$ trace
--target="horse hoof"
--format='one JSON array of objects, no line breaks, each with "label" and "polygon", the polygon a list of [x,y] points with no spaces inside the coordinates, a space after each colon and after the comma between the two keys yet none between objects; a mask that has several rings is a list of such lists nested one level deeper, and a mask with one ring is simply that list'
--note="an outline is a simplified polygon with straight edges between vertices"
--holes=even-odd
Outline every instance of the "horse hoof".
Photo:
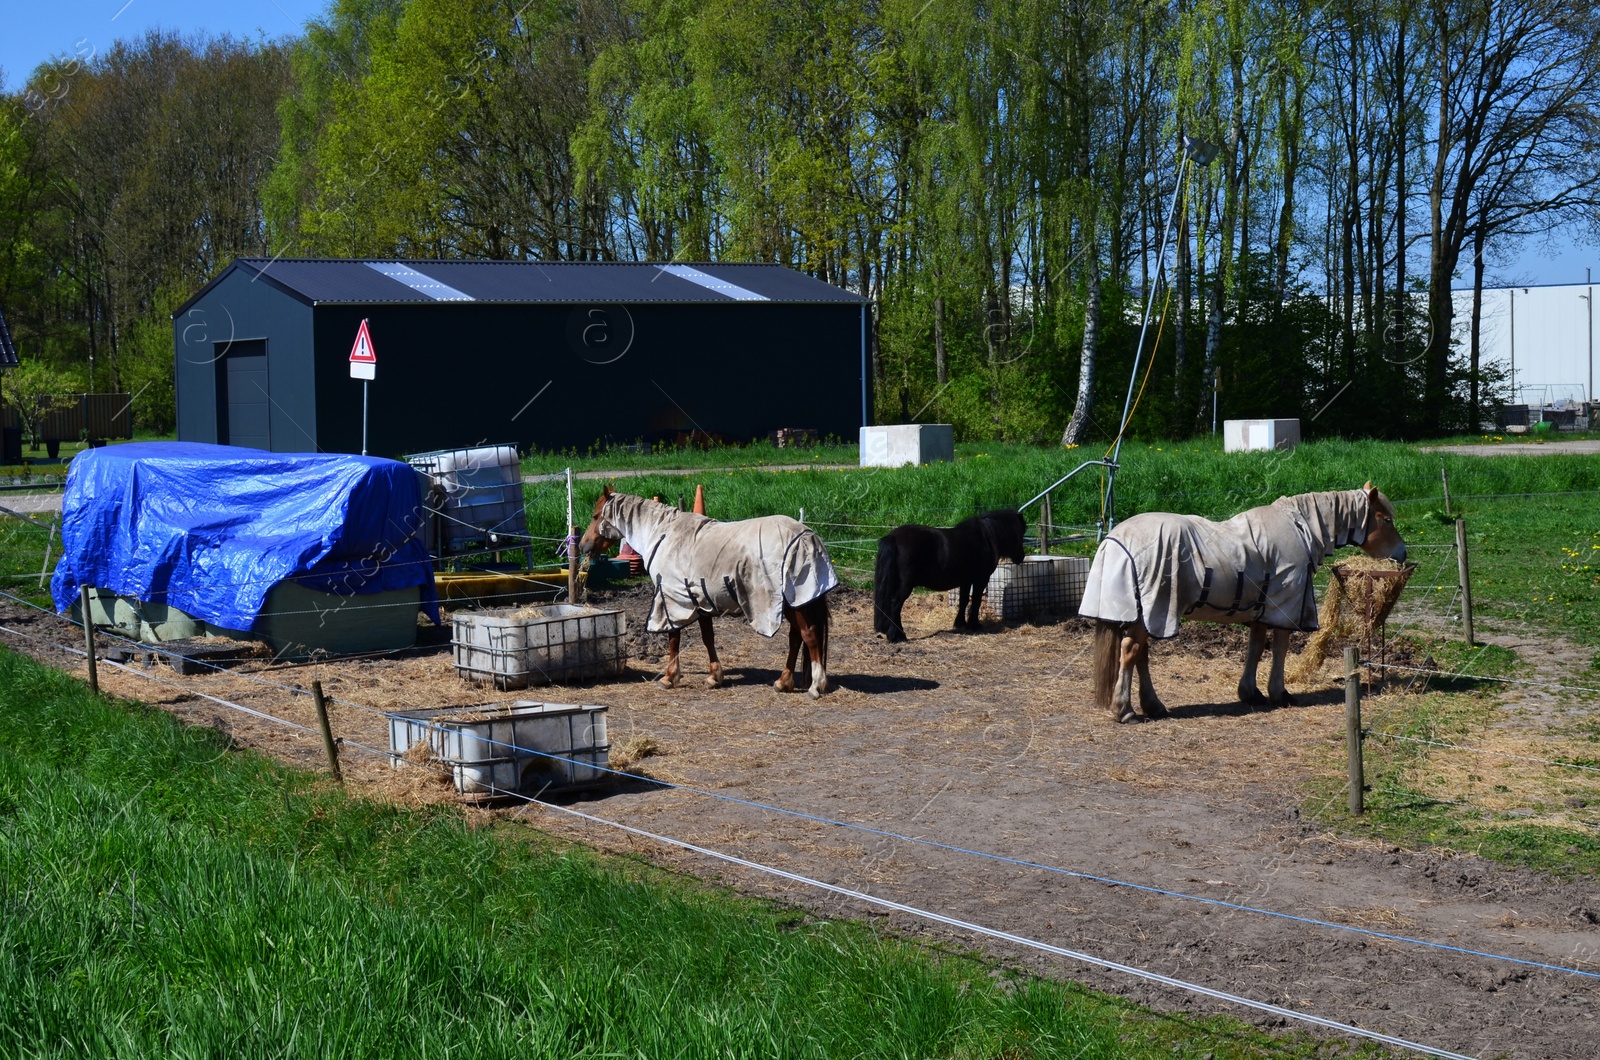
[{"label": "horse hoof", "polygon": [[1239,701],[1243,704],[1249,706],[1260,706],[1267,705],[1267,699],[1257,689],[1251,689],[1247,691],[1241,689],[1239,697]]},{"label": "horse hoof", "polygon": [[775,690],[781,693],[785,693],[794,691],[794,685],[792,681],[781,678],[773,682],[773,686]]},{"label": "horse hoof", "polygon": [[822,694],[822,689],[817,686],[813,686],[807,690],[807,696],[813,700],[819,700]]},{"label": "horse hoof", "polygon": [[1141,705],[1141,710],[1144,716],[1149,719],[1160,719],[1169,717],[1169,712],[1162,703],[1157,702],[1155,703]]},{"label": "horse hoof", "polygon": [[885,635],[885,639],[887,643],[898,643],[906,641],[906,634],[901,630],[890,630]]},{"label": "horse hoof", "polygon": [[670,689],[677,687],[678,683],[678,678],[674,676],[664,676],[658,680],[663,688]]},{"label": "horse hoof", "polygon": [[1119,714],[1116,720],[1120,724],[1128,724],[1141,722],[1146,719],[1135,713],[1130,707]]},{"label": "horse hoof", "polygon": [[1280,698],[1270,700],[1270,705],[1277,707],[1290,706],[1298,705],[1296,699],[1288,693],[1284,693]]},{"label": "horse hoof", "polygon": [[720,675],[709,675],[705,680],[708,688],[719,688],[723,686],[725,682]]}]

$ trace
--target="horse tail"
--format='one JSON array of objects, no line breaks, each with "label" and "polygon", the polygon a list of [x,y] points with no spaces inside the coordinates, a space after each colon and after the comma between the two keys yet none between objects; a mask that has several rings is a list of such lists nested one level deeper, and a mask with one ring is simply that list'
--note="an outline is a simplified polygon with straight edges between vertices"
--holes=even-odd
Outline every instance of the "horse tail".
[{"label": "horse tail", "polygon": [[1120,669],[1120,647],[1125,631],[1125,625],[1097,619],[1093,650],[1094,693],[1097,706],[1110,709]]},{"label": "horse tail", "polygon": [[808,606],[812,608],[812,612],[810,616],[812,623],[817,632],[819,656],[822,665],[825,672],[828,664],[828,649],[830,618],[830,608],[827,595],[825,594]]},{"label": "horse tail", "polygon": [[888,618],[898,579],[898,549],[893,535],[887,535],[879,539],[874,572],[874,595],[873,628],[876,633],[886,633],[890,630]]}]

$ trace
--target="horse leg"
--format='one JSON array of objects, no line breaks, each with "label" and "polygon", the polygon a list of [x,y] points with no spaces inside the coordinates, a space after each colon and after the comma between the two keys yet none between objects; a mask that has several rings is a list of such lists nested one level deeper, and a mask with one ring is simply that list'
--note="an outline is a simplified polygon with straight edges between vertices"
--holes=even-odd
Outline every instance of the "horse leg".
[{"label": "horse leg", "polygon": [[1272,663],[1268,686],[1268,700],[1272,705],[1279,706],[1294,705],[1295,700],[1286,690],[1284,670],[1285,658],[1289,640],[1289,631],[1275,628],[1272,632]]},{"label": "horse leg", "polygon": [[1113,713],[1119,723],[1127,723],[1139,720],[1132,705],[1132,686],[1138,652],[1138,643],[1129,626],[1127,632],[1121,637],[1118,653],[1118,670],[1114,696],[1112,702]]},{"label": "horse leg", "polygon": [[1140,684],[1140,712],[1147,718],[1162,718],[1168,716],[1168,711],[1154,690],[1149,668],[1149,657],[1150,637],[1142,623],[1136,623],[1130,628],[1131,635],[1136,645],[1134,660],[1136,666]]},{"label": "horse leg", "polygon": [[885,639],[890,643],[904,642],[907,638],[903,625],[903,607],[911,592],[908,580],[896,586],[887,597],[888,611]]},{"label": "horse leg", "polygon": [[[971,591],[971,609],[966,616],[966,627],[974,632],[982,632],[984,625],[978,619],[978,609],[984,601],[984,591],[987,587],[987,580],[982,581],[974,581]],[[968,589],[962,585],[962,594],[963,600],[968,594]]]},{"label": "horse leg", "polygon": [[958,604],[953,628],[957,630],[968,628],[965,618],[965,613],[968,606],[970,586],[964,583],[959,586]]},{"label": "horse leg", "polygon": [[707,686],[713,688],[721,687],[724,683],[724,674],[716,650],[711,615],[701,612],[698,616],[700,629],[703,643],[707,651],[709,660],[709,673],[706,679]]},{"label": "horse leg", "polygon": [[669,689],[677,686],[679,678],[681,635],[681,629],[675,628],[668,633],[668,659],[665,674],[659,681],[662,686]]},{"label": "horse leg", "polygon": [[792,628],[798,629],[808,655],[812,677],[812,682],[806,692],[811,699],[817,699],[828,690],[828,680],[822,655],[821,629],[818,623],[814,623],[803,608],[793,608],[792,613]]},{"label": "horse leg", "polygon": [[1258,623],[1252,623],[1249,632],[1249,638],[1244,670],[1238,686],[1239,702],[1249,705],[1262,705],[1267,702],[1259,690],[1256,674],[1259,662],[1265,644],[1266,627]]},{"label": "horse leg", "polygon": [[789,637],[788,650],[785,667],[773,687],[780,692],[791,692],[795,690],[793,675],[802,639],[801,631],[796,621],[795,612],[792,608],[786,605],[783,611],[789,622]]},{"label": "horse leg", "polygon": [[874,630],[884,634],[887,643],[904,642],[906,637],[902,621],[902,609],[911,592],[910,580],[900,569],[898,554],[892,543],[892,538],[885,538],[880,544],[874,575]]}]

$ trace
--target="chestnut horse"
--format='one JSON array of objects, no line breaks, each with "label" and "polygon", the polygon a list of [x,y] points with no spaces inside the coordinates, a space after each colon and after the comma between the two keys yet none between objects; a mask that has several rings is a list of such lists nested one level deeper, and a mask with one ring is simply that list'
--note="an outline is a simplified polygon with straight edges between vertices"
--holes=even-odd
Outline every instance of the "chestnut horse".
[{"label": "chestnut horse", "polygon": [[670,689],[679,683],[681,631],[690,621],[697,621],[709,656],[708,687],[720,687],[725,679],[715,647],[711,619],[716,614],[742,614],[757,633],[771,638],[786,618],[790,629],[786,666],[773,686],[781,692],[795,691],[794,669],[802,642],[807,650],[813,678],[807,694],[814,699],[829,689],[826,668],[829,615],[827,594],[838,582],[825,547],[816,533],[790,517],[777,515],[724,523],[643,498],[614,492],[607,485],[593,506],[592,519],[579,543],[580,550],[595,557],[608,545],[624,539],[642,557],[655,589],[647,631],[668,633],[668,663],[661,683]]},{"label": "chestnut horse", "polygon": [[[1148,664],[1150,640],[1176,636],[1180,617],[1209,622],[1249,624],[1250,638],[1237,696],[1243,704],[1292,704],[1284,684],[1284,659],[1290,632],[1318,629],[1312,577],[1324,558],[1343,546],[1356,545],[1372,558],[1404,560],[1407,548],[1396,529],[1391,502],[1369,482],[1360,489],[1288,496],[1218,523],[1188,514],[1142,513],[1123,521],[1101,542],[1090,571],[1079,615],[1098,620],[1094,648],[1095,700],[1120,723],[1165,716],[1166,710],[1152,687]],[[1272,667],[1265,698],[1258,689],[1256,673],[1269,629],[1272,634]],[[1136,670],[1141,683],[1137,715],[1132,702],[1132,676]]]}]

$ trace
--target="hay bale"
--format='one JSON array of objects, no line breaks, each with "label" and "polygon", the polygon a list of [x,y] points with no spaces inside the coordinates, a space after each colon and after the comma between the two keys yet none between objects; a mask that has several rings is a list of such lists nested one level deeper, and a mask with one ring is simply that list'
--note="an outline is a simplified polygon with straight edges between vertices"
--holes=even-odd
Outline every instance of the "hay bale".
[{"label": "hay bale", "polygon": [[1320,670],[1335,642],[1370,638],[1374,629],[1383,626],[1416,565],[1359,556],[1334,565],[1328,587],[1319,612],[1319,629],[1310,636],[1304,651],[1292,660],[1286,670],[1288,681],[1304,683]]}]

